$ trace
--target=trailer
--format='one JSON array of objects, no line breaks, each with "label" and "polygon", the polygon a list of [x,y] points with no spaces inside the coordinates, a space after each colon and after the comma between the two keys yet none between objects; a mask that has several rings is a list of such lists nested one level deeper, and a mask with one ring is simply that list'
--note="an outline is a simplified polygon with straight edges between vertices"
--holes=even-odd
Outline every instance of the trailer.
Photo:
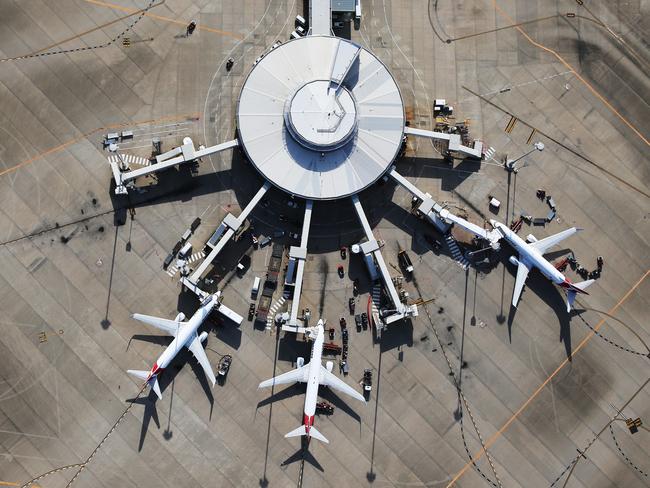
[{"label": "trailer", "polygon": [[324,402],[318,402],[316,405],[316,412],[317,414],[328,415],[332,415],[334,412],[334,406],[327,402],[322,401]]},{"label": "trailer", "polygon": [[408,273],[413,273],[414,269],[414,268],[411,261],[409,256],[408,255],[405,250],[401,250],[398,254],[398,259],[401,267]]},{"label": "trailer", "polygon": [[323,352],[324,354],[337,355],[341,354],[342,350],[341,346],[340,346],[333,342],[328,342],[323,344]]}]

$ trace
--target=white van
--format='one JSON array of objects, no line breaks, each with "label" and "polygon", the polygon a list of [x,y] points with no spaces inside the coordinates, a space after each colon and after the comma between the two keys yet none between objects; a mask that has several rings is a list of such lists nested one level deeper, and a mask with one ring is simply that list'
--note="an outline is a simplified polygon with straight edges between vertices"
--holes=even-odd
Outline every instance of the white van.
[{"label": "white van", "polygon": [[294,30],[290,35],[290,39],[296,39],[302,37]]},{"label": "white van", "polygon": [[256,299],[259,291],[260,282],[261,282],[260,278],[256,276],[254,280],[253,286],[251,292],[251,297],[252,299]]},{"label": "white van", "polygon": [[306,22],[304,18],[302,16],[298,15],[297,15],[295,19],[295,25],[299,25],[304,27],[306,26]]},{"label": "white van", "polygon": [[179,258],[185,259],[188,258],[192,250],[192,245],[190,242],[186,242],[184,246],[179,250],[178,254]]}]

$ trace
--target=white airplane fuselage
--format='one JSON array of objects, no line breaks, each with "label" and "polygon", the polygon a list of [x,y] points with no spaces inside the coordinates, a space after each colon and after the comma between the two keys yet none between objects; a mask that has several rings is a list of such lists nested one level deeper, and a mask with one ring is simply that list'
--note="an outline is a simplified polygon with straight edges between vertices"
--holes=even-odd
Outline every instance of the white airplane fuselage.
[{"label": "white airplane fuselage", "polygon": [[[210,295],[204,301],[188,322],[184,323],[176,336],[155,362],[149,374],[149,378],[162,374],[162,372],[176,356],[181,349],[188,346],[193,339],[196,332],[213,310],[218,301],[218,296]],[[204,332],[200,337],[202,342],[207,336],[207,333]]]},{"label": "white airplane fuselage", "polygon": [[324,339],[324,329],[320,321],[316,328],[316,336],[312,348],[311,358],[309,364],[307,387],[305,398],[303,423],[305,427],[308,438],[310,436],[309,431],[314,422],[321,368],[321,362]]},{"label": "white airplane fuselage", "polygon": [[503,224],[493,220],[492,225],[499,230],[503,237],[519,254],[519,259],[537,268],[544,276],[557,285],[566,287],[570,282],[567,278],[546,259],[538,250],[531,246],[513,231]]}]

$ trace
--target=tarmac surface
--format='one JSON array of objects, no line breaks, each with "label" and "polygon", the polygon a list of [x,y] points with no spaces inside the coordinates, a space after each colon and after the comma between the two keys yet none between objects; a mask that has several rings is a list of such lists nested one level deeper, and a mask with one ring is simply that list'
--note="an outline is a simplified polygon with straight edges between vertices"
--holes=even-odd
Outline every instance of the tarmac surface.
[{"label": "tarmac surface", "polygon": [[[465,271],[447,249],[434,253],[423,236],[436,232],[410,213],[410,195],[390,182],[373,186],[361,198],[394,276],[398,276],[397,251],[407,249],[417,269],[402,285],[412,299],[425,299],[418,318],[391,326],[378,342],[370,331],[357,332],[348,308],[354,278],[361,280],[356,312],[364,310],[373,287],[358,256],[340,257],[339,248],[357,242],[363,234],[349,201],[315,203],[301,306],[322,314],[340,342],[338,319],[345,316],[350,333],[348,384],[356,386],[366,368],[373,368],[373,390],[366,406],[321,389],[322,398],[336,406],[333,416],[318,416],[315,424],[331,444],[312,442],[305,451],[297,438],[283,438],[301,423],[304,386],[257,390],[258,382],[295,367],[295,358],[309,354],[308,346],[296,337],[245,321],[240,328],[214,319],[206,349],[213,366],[226,353],[234,360],[226,381],[211,389],[190,353],[182,353],[162,377],[163,401],[146,392],[134,402],[141,385],[126,369],[149,369],[169,340],[129,316],[136,312],[173,319],[180,309],[189,316],[198,305],[162,267],[163,260],[195,217],[203,219],[192,241],[198,252],[228,211],[237,214],[264,182],[237,149],[202,161],[195,176],[186,168],[161,174],[153,190],[122,200],[111,197],[111,173],[100,141],[107,132],[133,129],[135,138],[120,145],[122,152],[149,157],[152,137],[160,137],[165,151],[191,135],[196,144],[210,145],[232,139],[238,91],[254,60],[277,39],[288,39],[296,13],[307,17],[303,3],[295,0],[197,1],[0,0],[0,461],[0,486],[18,486],[56,468],[75,465],[36,481],[42,487],[65,487],[90,455],[104,441],[73,482],[74,487],[376,486],[549,487],[576,487],[642,487],[650,484],[650,321],[650,227],[649,110],[648,5],[644,2],[468,0],[463,2],[364,0],[361,30],[336,30],[374,52],[389,68],[400,85],[410,126],[431,129],[433,99],[444,97],[493,155],[481,163],[446,162],[428,142],[411,138],[397,169],[424,191],[480,224],[485,217],[508,222],[522,213],[544,218],[550,209],[534,193],[543,187],[557,202],[557,217],[543,228],[524,225],[519,235],[541,238],[575,225],[585,229],[562,243],[587,269],[595,269],[597,256],[604,256],[603,274],[568,316],[563,292],[532,271],[517,310],[509,307],[515,274],[507,247]],[[228,245],[211,273],[228,306],[245,317],[254,276],[264,276],[271,247],[253,250],[247,237]],[[299,231],[304,204],[289,208],[286,195],[274,189],[250,217],[256,234],[269,235],[278,230]],[[506,174],[501,161],[525,154],[538,139],[547,147],[521,160],[518,174]],[[235,263],[245,252],[252,257],[251,267],[241,278],[232,273]],[[504,202],[495,217],[488,208],[488,195]],[[632,435],[624,420],[638,418],[644,424]],[[188,38],[184,28],[194,18],[198,29]],[[236,60],[231,71],[224,69],[229,56]],[[346,268],[343,280],[335,271],[340,263]]]}]

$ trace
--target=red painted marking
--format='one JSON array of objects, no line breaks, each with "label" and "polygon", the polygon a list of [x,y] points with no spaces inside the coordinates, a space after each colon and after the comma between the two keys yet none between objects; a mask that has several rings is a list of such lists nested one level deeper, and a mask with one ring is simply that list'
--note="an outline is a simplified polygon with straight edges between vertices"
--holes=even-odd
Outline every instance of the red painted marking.
[{"label": "red painted marking", "polygon": [[314,421],[314,416],[309,416],[306,414],[304,414],[303,421],[304,426],[305,424],[307,436],[308,434],[309,436],[310,427],[313,425]]},{"label": "red painted marking", "polygon": [[162,373],[164,369],[159,367],[157,363],[158,362],[155,362],[149,374],[149,380],[151,377],[160,375]]},{"label": "red painted marking", "polygon": [[569,279],[565,278],[564,282],[559,285],[560,286],[567,289],[574,291],[574,292],[589,295],[589,293],[573,285]]}]

